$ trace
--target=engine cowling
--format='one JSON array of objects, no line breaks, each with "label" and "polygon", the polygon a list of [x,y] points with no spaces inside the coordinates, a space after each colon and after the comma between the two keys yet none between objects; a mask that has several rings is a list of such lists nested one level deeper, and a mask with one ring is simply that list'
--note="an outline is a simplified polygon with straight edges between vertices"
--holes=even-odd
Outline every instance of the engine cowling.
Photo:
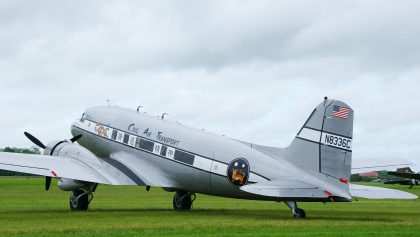
[{"label": "engine cowling", "polygon": [[[60,141],[54,141],[49,143],[44,150],[44,155],[48,155],[57,157],[57,159],[60,159],[60,156],[64,156],[71,157],[83,161],[87,161],[91,164],[96,164],[100,165],[101,164],[96,155],[95,155],[87,149],[77,144],[75,144],[68,140],[64,140]],[[81,189],[87,189],[93,184],[87,182],[70,179],[64,178],[60,178],[56,185],[62,190],[65,191],[75,191]]]},{"label": "engine cowling", "polygon": [[74,158],[82,161],[86,161],[90,163],[101,165],[101,162],[100,162],[98,157],[90,151],[84,147],[67,140],[62,140],[64,141],[54,141],[49,143],[44,150],[44,155],[59,156],[70,156]]}]

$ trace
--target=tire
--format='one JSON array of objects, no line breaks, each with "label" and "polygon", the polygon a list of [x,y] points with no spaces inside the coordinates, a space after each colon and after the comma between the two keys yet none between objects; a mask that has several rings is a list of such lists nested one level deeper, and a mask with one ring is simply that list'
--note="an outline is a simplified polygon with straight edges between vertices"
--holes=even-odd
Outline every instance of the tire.
[{"label": "tire", "polygon": [[173,204],[174,210],[180,211],[184,211],[191,210],[192,204],[191,194],[190,196],[189,193],[179,191],[175,193],[173,200]]},{"label": "tire", "polygon": [[294,216],[294,217],[298,219],[302,219],[306,218],[306,214],[304,210],[299,208],[297,209],[296,210]]},{"label": "tire", "polygon": [[74,199],[84,192],[83,190],[75,190],[77,191],[73,191],[72,196],[71,194],[69,202],[70,205],[70,209],[74,211],[84,211],[88,209],[89,203],[89,195],[87,194],[81,197],[78,200]]}]

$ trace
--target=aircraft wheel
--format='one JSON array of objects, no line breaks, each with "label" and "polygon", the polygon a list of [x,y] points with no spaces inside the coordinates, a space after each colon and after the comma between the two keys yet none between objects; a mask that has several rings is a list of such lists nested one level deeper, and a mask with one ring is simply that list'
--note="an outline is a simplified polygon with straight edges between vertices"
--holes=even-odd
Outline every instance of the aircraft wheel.
[{"label": "aircraft wheel", "polygon": [[88,209],[89,202],[89,198],[87,194],[83,196],[78,199],[76,198],[80,195],[85,192],[82,190],[75,190],[77,191],[73,191],[71,196],[70,197],[70,202],[69,200],[70,208],[71,210],[78,211],[83,211]]},{"label": "aircraft wheel", "polygon": [[173,206],[175,210],[181,211],[190,210],[192,206],[192,202],[191,195],[187,192],[177,191],[174,196],[173,201]]},{"label": "aircraft wheel", "polygon": [[298,207],[295,211],[294,216],[295,218],[300,219],[306,218],[306,214],[304,210],[299,208]]}]

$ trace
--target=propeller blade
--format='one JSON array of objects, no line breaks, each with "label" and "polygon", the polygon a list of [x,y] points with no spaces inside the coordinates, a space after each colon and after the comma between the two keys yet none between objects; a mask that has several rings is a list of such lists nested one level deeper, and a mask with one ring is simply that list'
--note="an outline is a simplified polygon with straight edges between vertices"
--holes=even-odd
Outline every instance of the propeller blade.
[{"label": "propeller blade", "polygon": [[78,135],[70,139],[71,142],[73,143],[78,140],[82,137],[81,133],[80,135]]},{"label": "propeller blade", "polygon": [[52,178],[47,176],[46,178],[45,187],[46,191],[48,191],[50,187]]},{"label": "propeller blade", "polygon": [[36,138],[34,136],[27,132],[24,132],[24,135],[35,144],[39,147],[43,149],[47,148],[46,147],[43,143]]}]

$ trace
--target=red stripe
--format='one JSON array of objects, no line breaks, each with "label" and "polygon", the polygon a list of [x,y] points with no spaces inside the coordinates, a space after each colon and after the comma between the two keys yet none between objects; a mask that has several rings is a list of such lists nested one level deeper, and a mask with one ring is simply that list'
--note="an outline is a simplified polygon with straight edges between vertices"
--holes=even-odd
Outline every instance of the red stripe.
[{"label": "red stripe", "polygon": [[350,109],[345,107],[340,107],[339,111],[334,111],[332,112],[332,116],[344,119],[347,119],[349,114]]},{"label": "red stripe", "polygon": [[345,115],[349,113],[347,112],[339,112],[335,113],[332,114],[335,114],[340,115],[344,114]]},{"label": "red stripe", "polygon": [[334,114],[334,116],[342,116],[347,117],[349,115],[347,114]]},{"label": "red stripe", "polygon": [[349,117],[346,115],[332,115],[335,117],[347,119]]}]

